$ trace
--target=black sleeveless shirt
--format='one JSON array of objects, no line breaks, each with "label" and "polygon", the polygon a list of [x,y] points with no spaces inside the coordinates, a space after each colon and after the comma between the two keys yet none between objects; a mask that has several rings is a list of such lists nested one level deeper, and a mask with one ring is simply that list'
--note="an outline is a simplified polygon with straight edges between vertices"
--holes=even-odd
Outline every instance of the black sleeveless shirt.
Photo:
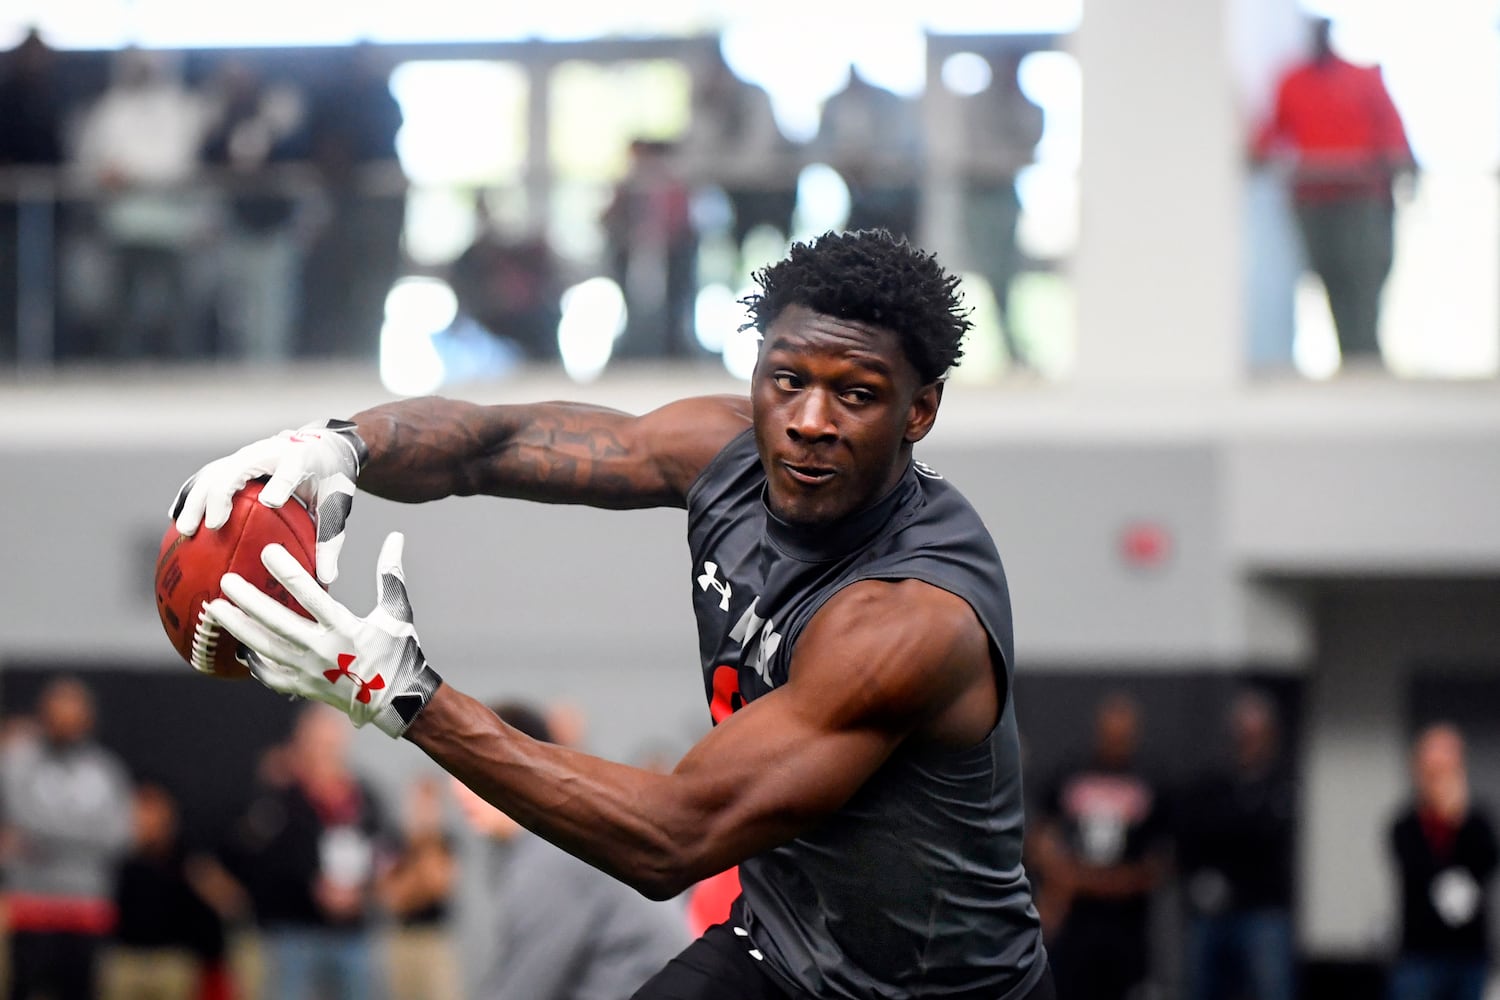
[{"label": "black sleeveless shirt", "polygon": [[831,526],[804,528],[778,520],[764,503],[765,476],[751,431],[744,432],[715,457],[688,493],[692,589],[706,692],[714,721],[786,682],[797,638],[820,607],[843,587],[860,580],[920,580],[959,596],[971,606],[989,636],[1004,708],[985,741],[963,752],[901,746],[845,805],[812,831],[741,864],[748,936],[771,974],[795,992],[819,998],[999,1000],[1023,994],[1046,966],[1038,922],[1022,860],[1023,811],[1018,738],[1011,687],[1012,630],[1007,586],[998,552],[979,516],[956,489],[923,464],[914,462],[896,487],[873,506]]}]

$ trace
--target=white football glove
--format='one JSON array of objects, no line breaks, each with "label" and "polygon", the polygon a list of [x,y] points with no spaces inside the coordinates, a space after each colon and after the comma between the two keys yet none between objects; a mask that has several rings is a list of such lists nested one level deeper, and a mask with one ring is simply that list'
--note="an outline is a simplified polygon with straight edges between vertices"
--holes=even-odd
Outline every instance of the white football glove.
[{"label": "white football glove", "polygon": [[274,600],[237,574],[225,574],[220,583],[225,596],[207,604],[208,616],[245,646],[242,658],[257,680],[277,693],[324,702],[346,713],[358,727],[371,722],[389,735],[399,738],[423,709],[442,680],[428,664],[419,645],[401,563],[404,537],[393,531],[382,546],[377,567],[377,605],[367,617],[361,619],[330,596],[282,545],[267,545],[261,554],[263,564],[315,620],[309,620]]},{"label": "white football glove", "polygon": [[276,509],[295,493],[313,514],[317,529],[315,568],[319,579],[328,584],[337,578],[337,562],[345,537],[344,527],[353,502],[357,475],[369,452],[352,423],[344,420],[330,420],[279,433],[246,446],[228,456],[209,463],[182,485],[168,513],[181,535],[193,535],[200,523],[214,531],[227,522],[235,495],[252,479],[270,476],[259,497],[261,503]]}]

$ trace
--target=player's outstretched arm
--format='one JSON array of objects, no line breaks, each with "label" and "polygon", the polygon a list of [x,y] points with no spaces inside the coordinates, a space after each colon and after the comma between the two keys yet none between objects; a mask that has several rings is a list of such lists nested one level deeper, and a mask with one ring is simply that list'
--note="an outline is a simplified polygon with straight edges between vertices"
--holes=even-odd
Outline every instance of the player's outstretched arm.
[{"label": "player's outstretched arm", "polygon": [[613,508],[685,505],[685,494],[699,473],[729,440],[749,426],[749,400],[743,397],[718,396],[683,399],[641,416],[587,404],[560,402],[487,406],[436,397],[399,401],[358,413],[352,420],[370,453],[357,482],[361,489],[397,501],[420,502],[448,496],[481,494]]},{"label": "player's outstretched arm", "polygon": [[168,510],[180,533],[192,536],[202,525],[214,531],[228,520],[235,494],[253,478],[268,477],[260,502],[278,508],[294,495],[313,513],[317,526],[317,576],[325,583],[333,582],[356,487],[399,501],[413,502],[477,493],[615,508],[685,505],[685,493],[704,466],[731,439],[750,424],[748,398],[719,396],[681,400],[642,416],[576,403],[488,406],[438,398],[406,400],[375,407],[350,420],[324,420],[257,441],[204,466],[183,484]]},{"label": "player's outstretched arm", "polygon": [[669,898],[697,881],[809,830],[844,804],[904,740],[919,739],[957,748],[978,744],[995,724],[999,706],[986,634],[966,603],[925,583],[856,583],[829,602],[800,637],[789,682],[723,721],[689,752],[671,774],[661,775],[605,761],[567,748],[536,743],[507,728],[480,703],[445,685],[405,734],[442,766],[520,823],[653,898]]}]

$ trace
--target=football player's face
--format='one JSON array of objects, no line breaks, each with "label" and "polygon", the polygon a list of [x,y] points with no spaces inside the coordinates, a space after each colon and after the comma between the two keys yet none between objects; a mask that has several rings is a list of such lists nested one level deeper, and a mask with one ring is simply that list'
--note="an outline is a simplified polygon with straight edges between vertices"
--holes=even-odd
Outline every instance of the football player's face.
[{"label": "football player's face", "polygon": [[788,307],[766,333],[752,381],[752,403],[758,449],[767,477],[767,495],[772,512],[788,523],[827,524],[869,506],[897,483],[910,460],[910,446],[930,431],[941,396],[941,383],[923,383],[904,353],[894,331],[824,315],[800,306]]}]

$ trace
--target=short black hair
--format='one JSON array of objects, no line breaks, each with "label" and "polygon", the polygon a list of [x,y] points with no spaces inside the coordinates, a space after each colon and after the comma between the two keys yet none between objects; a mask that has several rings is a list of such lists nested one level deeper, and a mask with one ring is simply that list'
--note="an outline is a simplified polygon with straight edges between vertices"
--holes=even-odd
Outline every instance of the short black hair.
[{"label": "short black hair", "polygon": [[788,306],[801,305],[821,314],[889,329],[897,333],[906,355],[925,385],[939,378],[960,362],[963,338],[973,324],[958,292],[959,278],[945,270],[934,257],[884,229],[835,233],[830,231],[810,241],[794,243],[785,259],[756,271],[752,277],[762,290],[741,300],[751,316],[743,329],[754,328],[764,335]]},{"label": "short black hair", "polygon": [[489,706],[496,716],[503,722],[531,739],[546,743],[555,743],[551,730],[544,713],[538,708],[530,704],[517,701],[501,701]]}]

